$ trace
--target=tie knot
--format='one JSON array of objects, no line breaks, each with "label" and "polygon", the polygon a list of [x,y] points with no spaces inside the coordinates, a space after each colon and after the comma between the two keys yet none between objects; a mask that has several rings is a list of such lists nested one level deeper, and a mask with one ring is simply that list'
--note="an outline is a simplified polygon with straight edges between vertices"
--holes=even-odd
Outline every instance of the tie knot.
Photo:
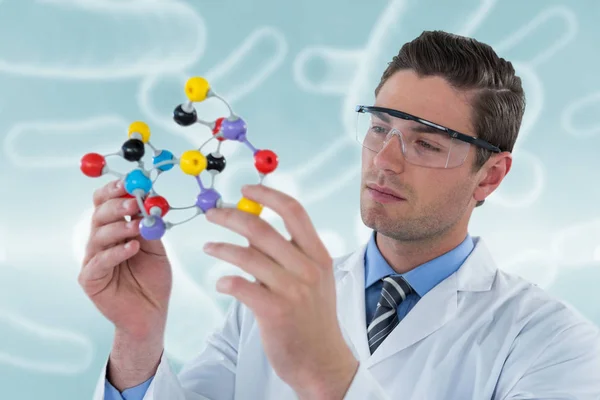
[{"label": "tie knot", "polygon": [[383,286],[381,295],[380,304],[394,309],[412,292],[412,288],[402,276],[388,276],[383,279]]}]

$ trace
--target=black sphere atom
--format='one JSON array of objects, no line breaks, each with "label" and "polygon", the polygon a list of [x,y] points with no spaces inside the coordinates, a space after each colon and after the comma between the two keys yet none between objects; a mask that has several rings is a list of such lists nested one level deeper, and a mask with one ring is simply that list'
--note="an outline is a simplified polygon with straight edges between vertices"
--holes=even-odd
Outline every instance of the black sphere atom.
[{"label": "black sphere atom", "polygon": [[214,153],[211,153],[206,157],[207,161],[207,165],[206,169],[209,171],[216,171],[220,173],[224,170],[226,165],[226,161],[224,156],[220,154],[216,156],[215,157]]},{"label": "black sphere atom", "polygon": [[133,138],[126,141],[122,146],[123,157],[128,161],[139,161],[144,156],[145,152],[145,147],[143,141]]},{"label": "black sphere atom", "polygon": [[195,108],[191,113],[184,111],[182,105],[178,105],[173,112],[173,118],[176,123],[181,126],[189,126],[197,122],[197,114]]}]

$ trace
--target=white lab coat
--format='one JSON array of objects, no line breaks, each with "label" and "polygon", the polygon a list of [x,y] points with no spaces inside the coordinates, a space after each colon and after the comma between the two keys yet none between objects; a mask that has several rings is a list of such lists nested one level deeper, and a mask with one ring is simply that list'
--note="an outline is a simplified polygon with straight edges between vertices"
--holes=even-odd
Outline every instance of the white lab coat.
[{"label": "white lab coat", "polygon": [[[474,237],[476,247],[460,269],[439,284],[423,297],[383,342],[374,354],[370,355],[367,343],[364,296],[364,270],[363,257],[366,245],[346,256],[335,259],[334,266],[338,299],[338,318],[347,341],[360,363],[359,369],[346,395],[345,400],[430,399],[559,399],[598,400],[600,396],[600,330],[574,310],[527,281],[498,269],[482,239]],[[175,375],[164,355],[144,400],[226,400],[297,399],[292,389],[276,375],[263,351],[258,328],[251,312],[244,306],[234,302],[221,329],[209,338],[206,349]],[[103,400],[105,368],[101,373],[94,399]]]}]

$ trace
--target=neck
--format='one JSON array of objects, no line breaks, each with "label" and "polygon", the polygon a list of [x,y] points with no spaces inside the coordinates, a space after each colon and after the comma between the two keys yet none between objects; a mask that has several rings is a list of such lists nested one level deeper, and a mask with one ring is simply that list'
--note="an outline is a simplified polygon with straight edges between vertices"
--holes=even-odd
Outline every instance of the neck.
[{"label": "neck", "polygon": [[409,271],[456,248],[467,237],[467,231],[466,227],[461,229],[457,227],[443,235],[422,240],[410,241],[401,241],[376,233],[376,243],[383,257],[388,263],[394,271],[401,274]]}]

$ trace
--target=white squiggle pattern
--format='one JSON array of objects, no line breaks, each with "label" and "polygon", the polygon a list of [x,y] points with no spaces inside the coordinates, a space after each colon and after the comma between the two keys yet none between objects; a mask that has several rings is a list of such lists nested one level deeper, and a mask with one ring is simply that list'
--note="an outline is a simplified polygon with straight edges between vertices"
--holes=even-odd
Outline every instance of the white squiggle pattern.
[{"label": "white squiggle pattern", "polygon": [[[22,0],[15,9],[20,10],[18,18],[27,20],[22,29],[31,23],[36,24],[37,34],[32,36],[21,35],[17,32],[4,32],[3,37],[16,36],[30,38],[29,42],[21,43],[19,54],[12,48],[4,51],[0,45],[0,72],[16,75],[73,80],[99,80],[128,78],[166,71],[181,71],[193,65],[203,54],[206,40],[205,23],[194,9],[182,2],[176,1],[165,2],[161,1],[68,1],[48,0],[44,1]],[[61,32],[80,31],[86,47],[63,47],[58,58],[51,50],[58,43],[70,43],[69,37],[62,36]],[[91,17],[89,24],[94,29],[80,30],[77,24],[84,16]],[[89,47],[96,49],[108,48],[110,50],[97,50],[95,55],[90,57]],[[57,24],[65,26],[60,30],[53,29]],[[114,47],[114,41],[120,45]],[[5,18],[12,17],[5,14]]]},{"label": "white squiggle pattern", "polygon": [[526,111],[523,117],[520,129],[518,135],[518,139],[515,144],[513,151],[516,151],[523,146],[526,137],[532,132],[542,113],[544,105],[544,95],[543,84],[534,69],[528,64],[513,62],[513,65],[517,73],[521,78],[526,95],[527,101]]},{"label": "white squiggle pattern", "polygon": [[476,30],[480,28],[481,24],[484,23],[489,14],[491,13],[498,0],[484,0],[480,3],[479,7],[474,10],[473,14],[468,17],[466,22],[464,26],[457,31],[457,34],[464,36],[469,36],[473,35]]},{"label": "white squiggle pattern", "polygon": [[[19,333],[19,336],[35,336],[35,342],[46,346],[50,349],[63,349],[62,354],[66,357],[59,359],[53,357],[45,360],[42,353],[32,357],[16,354],[15,348],[1,348],[5,341],[0,342],[0,362],[19,368],[42,373],[62,375],[71,375],[78,374],[84,371],[90,366],[94,354],[92,342],[86,337],[67,330],[50,327],[30,320],[12,312],[0,309],[0,325],[9,331],[13,330]],[[70,358],[69,354],[77,354]]]},{"label": "white squiggle pattern", "polygon": [[[600,134],[600,122],[594,125],[585,127],[578,127],[576,123],[577,119],[577,114],[588,108],[588,109],[594,106],[600,111],[600,91],[588,95],[576,100],[568,105],[566,107],[561,116],[561,127],[569,134],[576,137],[585,139]],[[590,110],[593,114],[597,115],[597,111]]]},{"label": "white squiggle pattern", "polygon": [[206,74],[207,79],[212,82],[215,88],[224,86],[226,82],[235,78],[235,68],[245,69],[244,60],[247,57],[261,45],[271,44],[272,48],[267,56],[262,57],[266,61],[258,67],[260,68],[253,68],[253,74],[251,78],[235,84],[233,89],[226,89],[219,92],[229,103],[234,103],[245,97],[253,91],[258,89],[262,83],[282,65],[288,52],[288,47],[287,42],[284,36],[280,31],[273,28],[265,26],[257,29],[248,36],[240,46],[230,53],[228,57],[220,63],[211,68]]},{"label": "white squiggle pattern", "polygon": [[526,168],[531,172],[533,178],[532,183],[527,191],[522,192],[518,195],[505,195],[502,188],[490,195],[486,201],[509,208],[523,208],[533,205],[540,197],[543,191],[545,184],[545,169],[543,164],[537,156],[526,150],[520,150],[515,157],[520,162],[524,162],[528,163]]},{"label": "white squiggle pattern", "polygon": [[573,11],[569,8],[564,6],[554,6],[544,10],[524,26],[498,44],[494,45],[494,49],[500,53],[505,52],[514,47],[524,40],[543,24],[548,22],[552,17],[561,20],[565,23],[566,27],[564,34],[557,40],[538,54],[526,62],[533,67],[538,66],[546,62],[574,39],[578,31],[578,25],[577,18]]},{"label": "white squiggle pattern", "polygon": [[[356,69],[361,60],[364,56],[364,52],[360,50],[342,50],[321,46],[319,47],[308,47],[304,49],[296,56],[293,66],[293,77],[300,88],[308,92],[323,94],[344,94],[347,90],[347,85],[353,78]],[[308,70],[307,66],[316,61],[320,61],[326,64],[326,68],[325,75],[321,81],[314,81],[309,78]]]},{"label": "white squiggle pattern", "polygon": [[[280,67],[284,60],[288,50],[287,42],[282,34],[274,28],[268,27],[263,27],[256,30],[244,40],[240,46],[233,50],[225,60],[211,68],[208,72],[202,74],[209,82],[214,91],[224,98],[232,105],[241,100],[253,91],[258,89],[262,83]],[[152,124],[184,138],[195,147],[206,141],[206,135],[198,134],[197,130],[192,127],[180,127],[175,124],[172,118],[172,110],[177,104],[167,111],[153,103],[158,97],[156,92],[164,81],[170,79],[181,94],[181,99],[177,102],[184,102],[184,87],[186,80],[192,75],[188,72],[168,73],[149,75],[141,83],[137,97],[138,104],[142,112]],[[197,105],[200,118],[208,120],[213,119],[223,115],[227,115],[227,108],[219,101],[212,99]],[[266,44],[271,45],[270,53],[262,57],[266,61],[258,65],[248,65],[245,59],[260,47]],[[236,81],[236,69],[244,70],[245,80],[234,85],[230,81]],[[222,89],[226,85],[235,89]],[[247,79],[248,71],[252,72],[251,77]],[[211,134],[208,129],[203,130]]]},{"label": "white squiggle pattern", "polygon": [[31,145],[35,140],[36,135],[40,137],[49,135],[53,135],[58,139],[67,135],[72,142],[72,136],[83,135],[93,135],[99,137],[105,136],[110,132],[127,132],[128,123],[119,116],[100,116],[78,121],[40,121],[15,123],[4,138],[4,151],[6,158],[18,167],[27,168],[53,168],[76,167],[83,153],[75,153],[74,149],[64,146],[64,152],[52,156],[48,156],[35,152],[31,153]]}]

